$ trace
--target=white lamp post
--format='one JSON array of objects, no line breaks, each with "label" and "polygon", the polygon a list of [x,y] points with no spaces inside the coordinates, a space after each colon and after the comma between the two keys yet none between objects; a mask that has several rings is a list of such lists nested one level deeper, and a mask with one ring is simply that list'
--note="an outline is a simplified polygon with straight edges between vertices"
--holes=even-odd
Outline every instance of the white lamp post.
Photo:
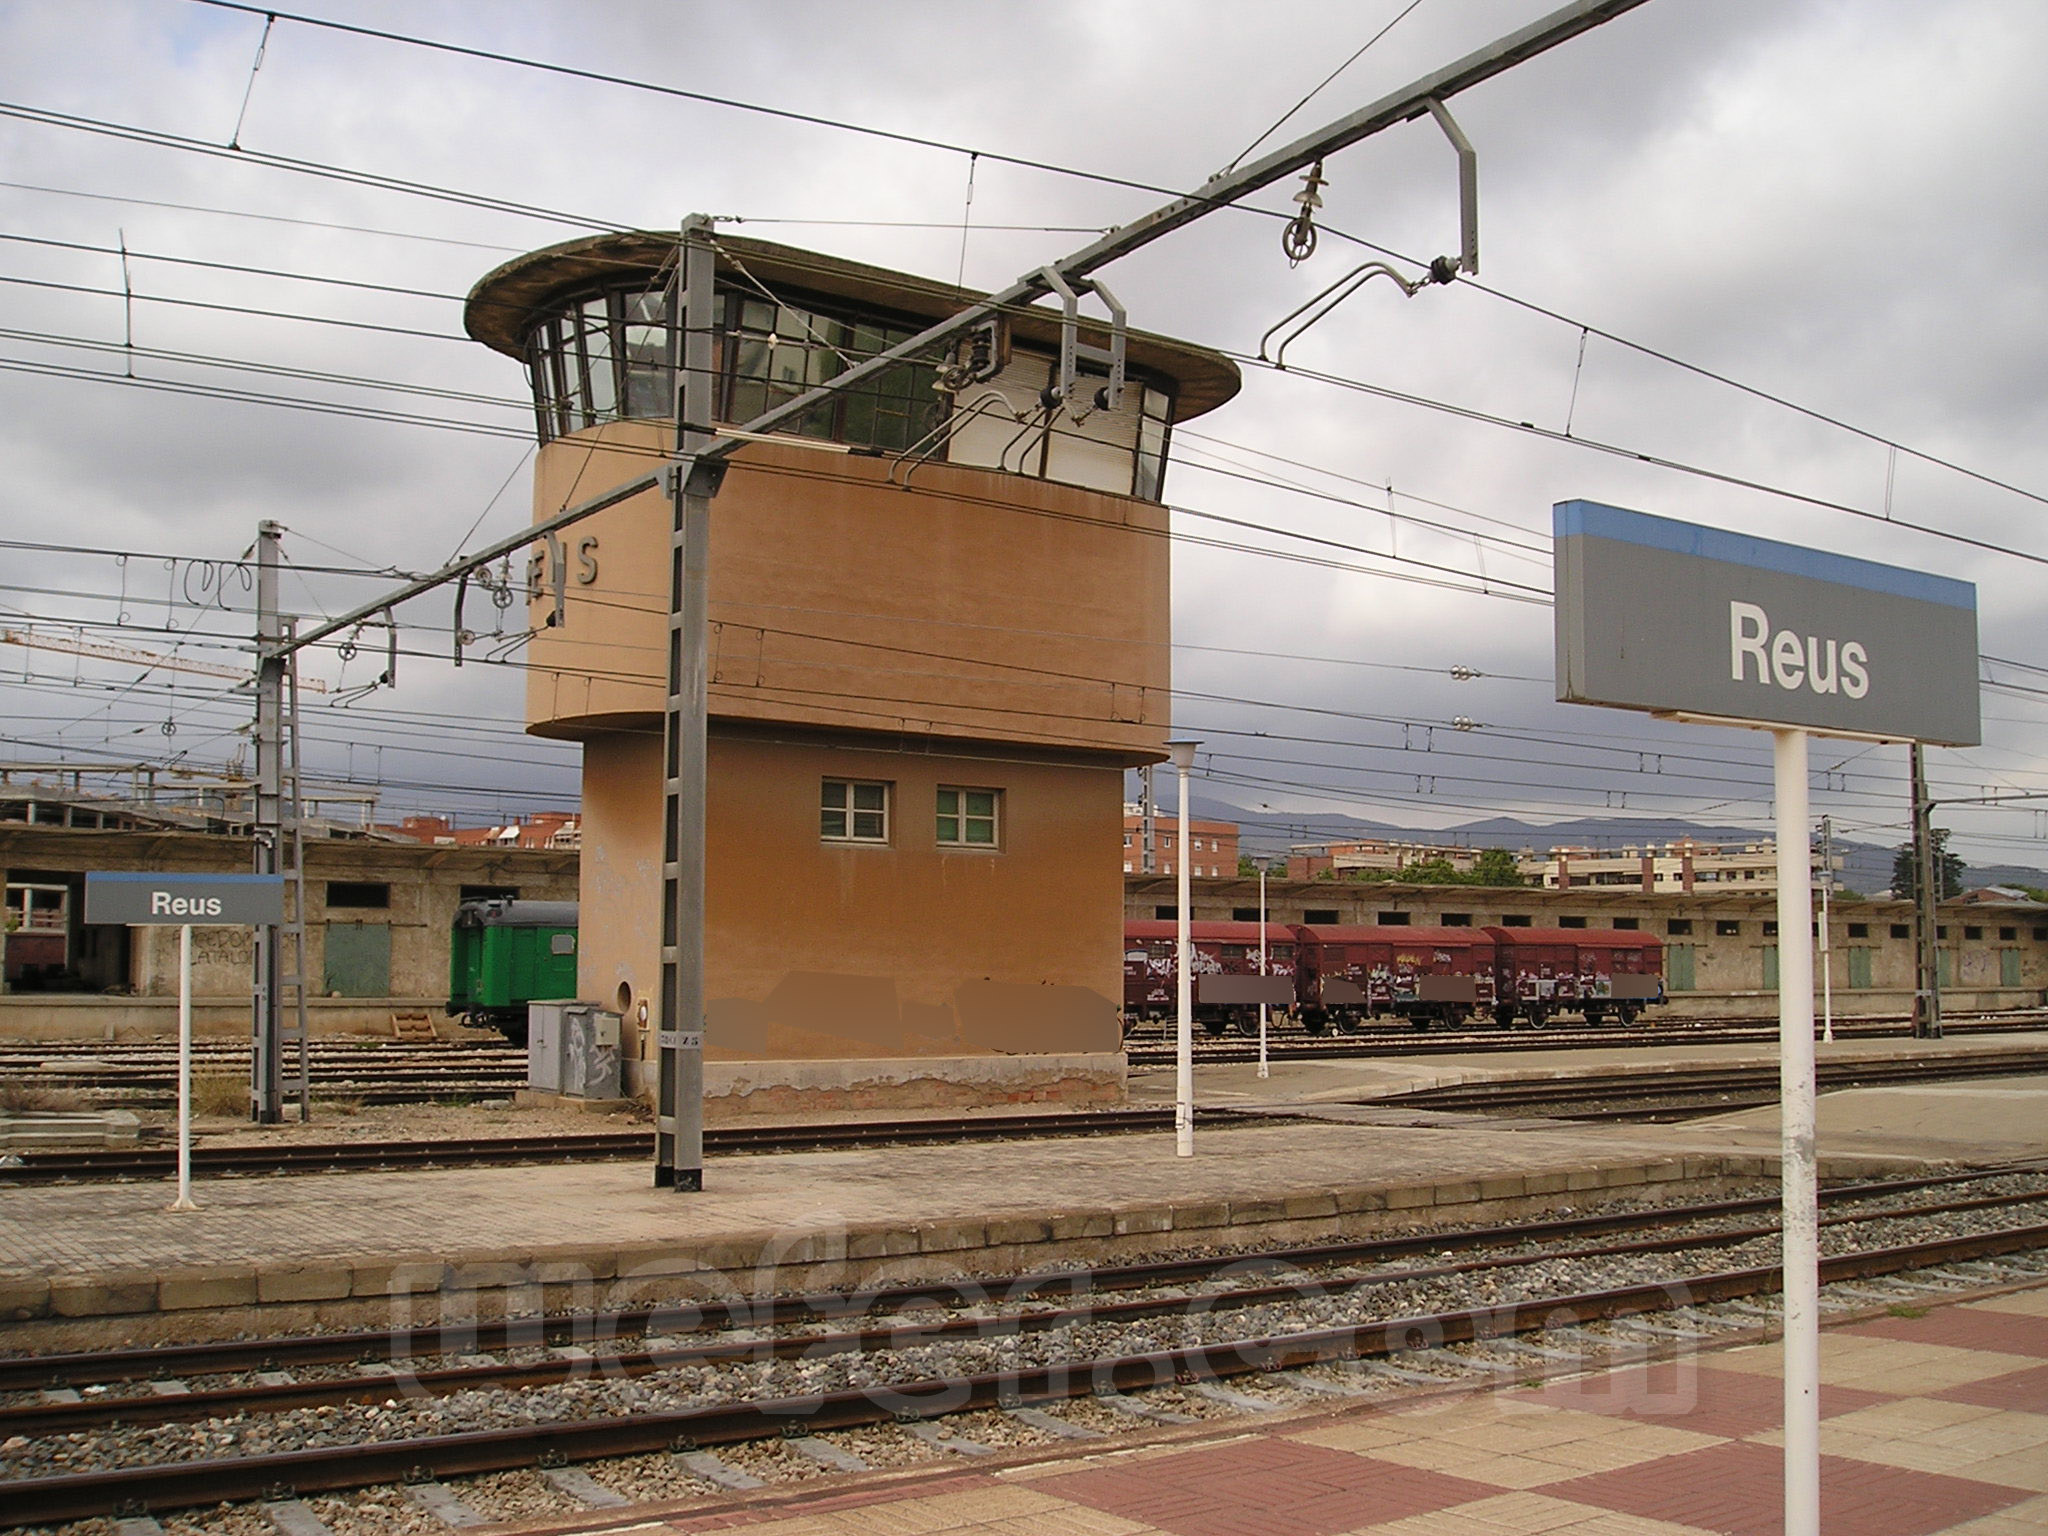
[{"label": "white lamp post", "polygon": [[[1262,978],[1268,974],[1266,868],[1262,863],[1259,870],[1260,910],[1259,974]],[[1259,1009],[1259,1057],[1257,1073],[1259,1079],[1269,1078],[1268,1053],[1268,1005],[1262,1000]]]},{"label": "white lamp post", "polygon": [[1192,965],[1190,923],[1191,888],[1190,884],[1189,777],[1198,741],[1180,740],[1165,744],[1178,775],[1178,826],[1176,856],[1177,900],[1176,952],[1177,1008],[1176,1102],[1175,1117],[1177,1156],[1193,1156],[1194,1101],[1192,1067]]}]

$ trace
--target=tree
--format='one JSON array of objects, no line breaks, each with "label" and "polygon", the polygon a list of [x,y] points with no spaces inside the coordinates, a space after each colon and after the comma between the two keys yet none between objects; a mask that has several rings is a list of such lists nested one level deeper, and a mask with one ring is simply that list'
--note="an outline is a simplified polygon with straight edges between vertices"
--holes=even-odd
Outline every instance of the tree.
[{"label": "tree", "polygon": [[1525,883],[1515,856],[1504,848],[1486,848],[1479,853],[1472,872],[1472,883],[1480,885],[1518,887]]},{"label": "tree", "polygon": [[1462,876],[1447,859],[1439,857],[1404,865],[1398,872],[1396,878],[1404,882],[1428,885],[1462,884]]},{"label": "tree", "polygon": [[[1937,828],[1931,831],[1937,876],[1936,883],[1939,898],[1945,899],[1960,895],[1963,890],[1964,860],[1947,850],[1948,830]],[[1918,900],[1918,874],[1913,845],[1909,842],[1896,848],[1891,888],[1895,897],[1911,901]]]}]

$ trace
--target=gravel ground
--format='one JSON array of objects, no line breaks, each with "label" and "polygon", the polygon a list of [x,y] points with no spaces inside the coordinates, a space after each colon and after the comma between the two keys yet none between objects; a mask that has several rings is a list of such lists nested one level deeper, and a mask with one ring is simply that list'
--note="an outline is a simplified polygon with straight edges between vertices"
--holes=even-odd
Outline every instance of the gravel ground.
[{"label": "gravel ground", "polygon": [[[1220,1298],[1192,1287],[1187,1309],[1125,1322],[1073,1322],[1035,1332],[938,1340],[869,1353],[681,1365],[629,1379],[602,1372],[519,1391],[480,1387],[433,1399],[405,1395],[400,1388],[375,1402],[72,1434],[0,1444],[0,1473],[28,1478],[104,1467],[207,1459],[232,1450],[247,1454],[670,1411],[743,1398],[870,1389],[888,1406],[892,1384],[943,1376],[1020,1371],[1472,1307],[1502,1306],[1530,1299],[1635,1284],[1661,1284],[1684,1270],[1728,1270],[1771,1264],[1778,1253],[1774,1236],[1696,1251],[1566,1257],[1539,1254],[1508,1268],[1460,1268],[1451,1274],[1419,1275],[1403,1269],[1337,1271],[1359,1283],[1335,1295],[1296,1294],[1246,1307],[1224,1307]],[[2025,1205],[1911,1218],[1878,1214],[1821,1230],[1823,1253],[1855,1251],[2048,1220],[2048,1196]],[[1010,1420],[1000,1433],[1024,1429]]]},{"label": "gravel ground", "polygon": [[[0,1444],[0,1476],[26,1478],[119,1465],[135,1465],[677,1409],[733,1398],[871,1388],[887,1402],[889,1385],[942,1375],[1042,1368],[1074,1362],[1646,1282],[1663,1283],[1676,1271],[1734,1269],[1775,1262],[1777,1242],[1769,1236],[1687,1252],[1566,1258],[1526,1242],[1513,1268],[1424,1275],[1417,1267],[1479,1259],[1445,1250],[1397,1267],[1327,1266],[1319,1278],[1354,1277],[1365,1282],[1341,1297],[1303,1296],[1232,1309],[1208,1305],[1207,1283],[1188,1285],[1189,1310],[1120,1324],[1079,1322],[1038,1333],[916,1343],[885,1353],[682,1366],[632,1380],[602,1376],[522,1391],[471,1390],[433,1401],[394,1394],[371,1404],[76,1434]],[[1854,1220],[1822,1229],[1823,1252],[1842,1252],[2048,1221],[2048,1175],[2013,1175],[1974,1184],[1969,1194],[2036,1194],[2027,1204],[1916,1218],[1887,1213],[1939,1198],[1943,1191],[1908,1192],[1856,1204]],[[447,1528],[396,1488],[311,1498],[308,1502],[338,1536],[444,1536]],[[516,1520],[575,1511],[581,1504],[531,1470],[452,1482],[454,1493],[488,1520]],[[662,1452],[585,1465],[590,1475],[632,1501],[691,1499],[719,1492]],[[876,1467],[908,1466],[949,1457],[949,1452],[891,1423],[821,1436]],[[774,1484],[832,1475],[776,1439],[716,1449],[727,1464]],[[946,1433],[1003,1451],[1057,1443],[1057,1436],[995,1410],[946,1418]],[[166,1536],[275,1536],[257,1506],[223,1506],[163,1517]],[[1147,1405],[1206,1421],[1235,1418],[1240,1411],[1164,1380],[1141,1397]],[[1060,1417],[1113,1435],[1150,1426],[1085,1397],[1046,1406]],[[1646,1336],[1619,1324],[1593,1324],[1558,1345],[1586,1349],[1589,1367],[1604,1340],[1616,1349],[1642,1348]],[[1232,1391],[1288,1407],[1325,1400],[1280,1381],[1240,1377],[1224,1384]],[[1400,1382],[1340,1364],[1307,1367],[1302,1374],[1376,1394],[1400,1391]],[[1470,1385],[1450,1351],[1428,1351],[1392,1357],[1400,1368]],[[1459,1352],[1510,1366],[1503,1383],[1559,1365],[1497,1346],[1477,1346]],[[113,1536],[111,1521],[88,1521],[61,1528],[61,1536]],[[1754,1327],[1759,1316],[1731,1308],[1724,1313],[1733,1327]],[[1751,1217],[1700,1223],[1709,1230],[1754,1224]],[[1617,1202],[1604,1210],[1657,1209],[1646,1202]]]}]

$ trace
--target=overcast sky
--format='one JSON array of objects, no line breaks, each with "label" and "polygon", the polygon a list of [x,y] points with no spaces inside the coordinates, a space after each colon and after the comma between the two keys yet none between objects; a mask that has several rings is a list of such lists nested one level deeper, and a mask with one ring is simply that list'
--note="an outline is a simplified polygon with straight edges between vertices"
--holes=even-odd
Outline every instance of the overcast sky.
[{"label": "overcast sky", "polygon": [[[1299,368],[1504,419],[1506,427],[1309,377],[1249,367],[1243,395],[1177,436],[1169,500],[1353,549],[1183,519],[1178,530],[1238,547],[1178,546],[1174,591],[1181,729],[1208,742],[1213,791],[1276,823],[1341,812],[1423,827],[1506,811],[1538,822],[1593,812],[1769,825],[1768,739],[1555,704],[1549,674],[1549,508],[1582,496],[1975,581],[1986,655],[2043,666],[2043,279],[2046,8],[2027,0],[1657,0],[1454,101],[1480,159],[1483,282],[1403,294],[1377,279],[1289,348]],[[1151,193],[980,158],[965,240],[968,155],[278,21],[250,86],[263,17],[182,0],[14,0],[0,9],[0,103],[225,147],[317,165],[398,178],[564,214],[571,222],[465,206],[8,114],[0,127],[0,486],[7,539],[132,551],[130,560],[9,548],[0,622],[80,620],[99,638],[234,666],[250,600],[231,570],[264,516],[284,522],[294,564],[418,570],[517,529],[530,515],[524,384],[516,364],[461,338],[457,295],[504,257],[599,227],[669,227],[692,210],[744,218],[740,231],[981,287],[996,287],[1156,205]],[[1354,3],[567,3],[307,0],[308,14],[663,84],[1164,188],[1189,188],[1234,159],[1383,26],[1400,19],[1263,146],[1299,136],[1544,13],[1524,0],[1365,0]],[[1290,270],[1271,218],[1221,212],[1105,272],[1138,325],[1246,355],[1278,318],[1373,254],[1345,234],[1422,261],[1458,247],[1455,159],[1426,118],[1332,158],[1317,256]],[[385,810],[451,808],[471,821],[572,796],[574,751],[519,738],[516,674],[407,656],[396,689],[311,711],[312,767],[386,782]],[[248,712],[228,681],[0,646],[0,757],[222,762]],[[1983,747],[1929,753],[1938,795],[2048,790],[2048,693],[1985,689]],[[1816,740],[1815,813],[1872,842],[1904,837],[1904,750]],[[2027,806],[1943,811],[1973,861],[2048,864],[2048,816]],[[464,431],[147,388],[161,381],[456,422]],[[331,612],[380,591],[375,579],[288,577],[287,606]],[[170,351],[456,393],[408,394],[178,361]],[[1870,433],[1858,436],[1580,329],[1588,325]],[[2006,554],[1774,494],[1787,491],[2023,552]],[[317,664],[336,686],[369,683],[382,661]],[[1640,453],[1771,488],[1762,491],[1642,462]],[[1996,682],[2048,689],[2048,674],[1996,665]],[[165,257],[274,269],[284,278],[172,264]],[[424,291],[407,295],[298,280],[312,275]],[[1292,181],[1253,200],[1284,210]],[[412,612],[446,629],[445,601]]]}]

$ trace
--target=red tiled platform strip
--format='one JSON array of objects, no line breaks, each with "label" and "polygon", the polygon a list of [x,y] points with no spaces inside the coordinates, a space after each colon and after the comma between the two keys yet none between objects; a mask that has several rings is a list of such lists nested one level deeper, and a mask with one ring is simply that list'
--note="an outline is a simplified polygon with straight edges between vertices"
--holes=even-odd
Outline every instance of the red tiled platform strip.
[{"label": "red tiled platform strip", "polygon": [[1916,1317],[1885,1317],[1853,1325],[1842,1332],[2006,1354],[2035,1356],[2048,1361],[2048,1317],[2035,1317],[1957,1307],[1940,1307]]},{"label": "red tiled platform strip", "polygon": [[[996,1466],[887,1474],[816,1495],[785,1488],[721,1507],[527,1523],[524,1530],[689,1536],[721,1530],[772,1536],[1347,1536],[1534,1536],[1778,1536],[1782,1528],[1782,1384],[1769,1349],[1708,1354],[1560,1380],[1539,1387],[1423,1397],[1211,1426],[1120,1449],[1058,1450],[1006,1457]],[[2029,1365],[2044,1345],[2039,1306],[1936,1306],[1921,1317],[1881,1317],[1827,1331],[1823,1370],[1886,1383],[1886,1388],[1823,1387],[1822,1526],[1832,1536],[2011,1536],[2048,1532],[2048,1363]],[[1966,1384],[1942,1386],[1967,1371],[1989,1372]]]},{"label": "red tiled platform strip", "polygon": [[2048,1415],[2048,1365],[1961,1385],[1930,1395],[1942,1400],[2000,1409]]},{"label": "red tiled platform strip", "polygon": [[1256,1433],[1225,1444],[1192,1449],[1177,1455],[1033,1480],[1032,1489],[1130,1519],[1175,1536],[1333,1536],[1358,1529],[1362,1523],[1431,1514],[1498,1494],[1492,1486]]},{"label": "red tiled platform strip", "polygon": [[[1541,1492],[1551,1497],[1728,1536],[1775,1536],[1783,1530],[1783,1452],[1775,1446],[1732,1442],[1632,1467],[1546,1485]],[[1821,1457],[1821,1509],[1823,1530],[1854,1536],[1923,1536],[2007,1508],[2030,1497],[2022,1490],[1827,1456]]]},{"label": "red tiled platform strip", "polygon": [[[1672,1425],[1699,1433],[1737,1439],[1779,1428],[1783,1422],[1783,1385],[1777,1377],[1711,1369],[1712,1356],[1621,1369],[1557,1382],[1536,1390],[1512,1393],[1509,1397],[1582,1412],[1625,1416],[1635,1421]],[[1893,1400],[1888,1394],[1823,1384],[1820,1413],[1826,1418]]]}]

